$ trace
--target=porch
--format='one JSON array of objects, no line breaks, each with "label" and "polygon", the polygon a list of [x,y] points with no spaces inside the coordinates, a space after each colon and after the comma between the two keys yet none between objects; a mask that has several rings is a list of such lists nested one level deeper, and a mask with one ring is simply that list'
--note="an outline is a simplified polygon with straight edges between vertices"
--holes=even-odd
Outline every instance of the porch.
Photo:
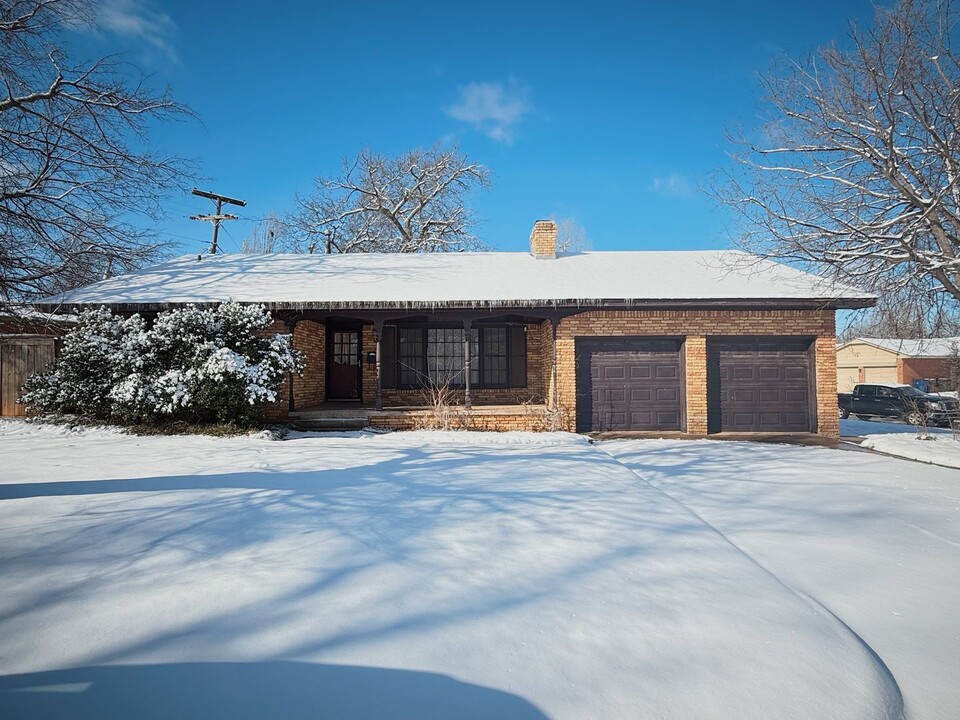
[{"label": "porch", "polygon": [[304,373],[290,376],[277,403],[268,409],[268,418],[304,428],[333,430],[375,427],[398,429],[441,427],[472,429],[554,429],[556,400],[556,328],[563,313],[550,311],[505,312],[501,313],[456,310],[427,312],[323,312],[306,310],[293,313],[276,313],[275,331],[291,333],[293,346],[305,356]]}]

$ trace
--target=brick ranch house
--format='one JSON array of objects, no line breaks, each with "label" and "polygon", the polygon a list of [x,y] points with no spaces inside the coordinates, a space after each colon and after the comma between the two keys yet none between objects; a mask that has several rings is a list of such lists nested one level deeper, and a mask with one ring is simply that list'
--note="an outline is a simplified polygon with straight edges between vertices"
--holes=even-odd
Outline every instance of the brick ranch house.
[{"label": "brick ranch house", "polygon": [[545,420],[579,432],[626,430],[699,435],[723,432],[807,432],[837,437],[835,310],[872,306],[874,297],[797,270],[734,252],[612,252],[556,253],[556,224],[539,220],[532,230],[529,252],[423,254],[257,255],[192,256],[95,284],[47,301],[42,309],[107,306],[119,312],[148,314],[184,304],[213,305],[226,300],[265,304],[276,318],[271,331],[292,333],[293,345],[306,355],[306,372],[285,382],[282,399],[267,410],[273,420],[409,428],[423,423],[425,382],[450,386],[462,410],[463,425],[478,429],[543,429]]}]

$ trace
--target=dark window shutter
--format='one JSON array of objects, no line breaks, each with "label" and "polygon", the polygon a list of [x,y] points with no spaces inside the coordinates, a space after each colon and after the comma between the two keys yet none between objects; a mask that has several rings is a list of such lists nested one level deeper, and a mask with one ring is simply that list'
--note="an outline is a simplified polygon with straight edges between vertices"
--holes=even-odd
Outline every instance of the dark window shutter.
[{"label": "dark window shutter", "polygon": [[396,328],[395,326],[384,325],[382,330],[381,339],[381,385],[385,388],[395,388],[397,371],[396,350],[397,341]]},{"label": "dark window shutter", "polygon": [[527,385],[527,354],[525,326],[521,325],[510,326],[510,387],[516,387],[525,388]]}]

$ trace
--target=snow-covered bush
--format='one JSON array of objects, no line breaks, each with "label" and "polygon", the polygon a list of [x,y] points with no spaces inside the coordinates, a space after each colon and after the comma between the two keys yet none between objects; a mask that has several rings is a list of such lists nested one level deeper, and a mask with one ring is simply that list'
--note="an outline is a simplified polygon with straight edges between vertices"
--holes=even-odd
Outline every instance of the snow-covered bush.
[{"label": "snow-covered bush", "polygon": [[76,327],[64,336],[60,356],[51,370],[31,377],[24,387],[22,401],[32,408],[43,412],[66,413],[95,417],[110,416],[112,407],[111,392],[116,385],[141,369],[147,345],[147,335],[143,319],[136,315],[129,318],[116,317],[107,309],[96,309],[80,313]]},{"label": "snow-covered bush", "polygon": [[272,319],[264,307],[226,303],[215,309],[202,309],[191,306],[159,314],[149,329],[138,315],[124,320],[103,309],[82,313],[78,327],[65,338],[64,351],[52,370],[28,381],[22,400],[31,408],[40,412],[67,413],[127,422],[159,421],[166,418],[196,422],[225,422],[248,424],[258,419],[264,403],[276,400],[280,385],[289,373],[302,370],[303,357],[291,348],[289,335],[262,336]]}]

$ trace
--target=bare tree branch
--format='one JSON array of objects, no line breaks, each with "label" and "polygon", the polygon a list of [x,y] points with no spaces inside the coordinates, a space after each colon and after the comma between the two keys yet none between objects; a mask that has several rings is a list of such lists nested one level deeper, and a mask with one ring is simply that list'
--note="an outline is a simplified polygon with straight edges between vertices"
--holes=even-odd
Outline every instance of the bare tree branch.
[{"label": "bare tree branch", "polygon": [[473,163],[456,149],[448,150],[435,147],[428,150],[416,150],[397,157],[389,157],[365,151],[352,161],[345,161],[342,174],[335,178],[317,178],[317,192],[311,197],[297,197],[297,209],[288,221],[297,236],[290,246],[295,251],[318,252],[441,252],[480,248],[481,244],[471,232],[475,220],[467,204],[467,197],[473,190],[490,186],[489,172],[483,166]]},{"label": "bare tree branch", "polygon": [[769,112],[759,138],[733,137],[741,149],[734,157],[739,165],[714,189],[721,201],[737,210],[745,221],[738,242],[742,247],[765,257],[791,262],[882,292],[900,292],[910,288],[926,297],[931,290],[960,301],[960,60],[953,47],[959,16],[951,0],[903,0],[893,8],[878,8],[871,28],[851,27],[847,45],[824,47],[805,60],[786,60],[763,78]]},{"label": "bare tree branch", "polygon": [[153,258],[159,248],[142,221],[159,218],[162,197],[192,175],[187,161],[155,151],[149,144],[149,127],[155,122],[192,117],[191,110],[173,100],[168,92],[152,92],[140,71],[111,55],[86,64],[73,64],[60,39],[66,30],[92,26],[94,0],[0,0],[0,304],[23,302],[133,268]]}]

